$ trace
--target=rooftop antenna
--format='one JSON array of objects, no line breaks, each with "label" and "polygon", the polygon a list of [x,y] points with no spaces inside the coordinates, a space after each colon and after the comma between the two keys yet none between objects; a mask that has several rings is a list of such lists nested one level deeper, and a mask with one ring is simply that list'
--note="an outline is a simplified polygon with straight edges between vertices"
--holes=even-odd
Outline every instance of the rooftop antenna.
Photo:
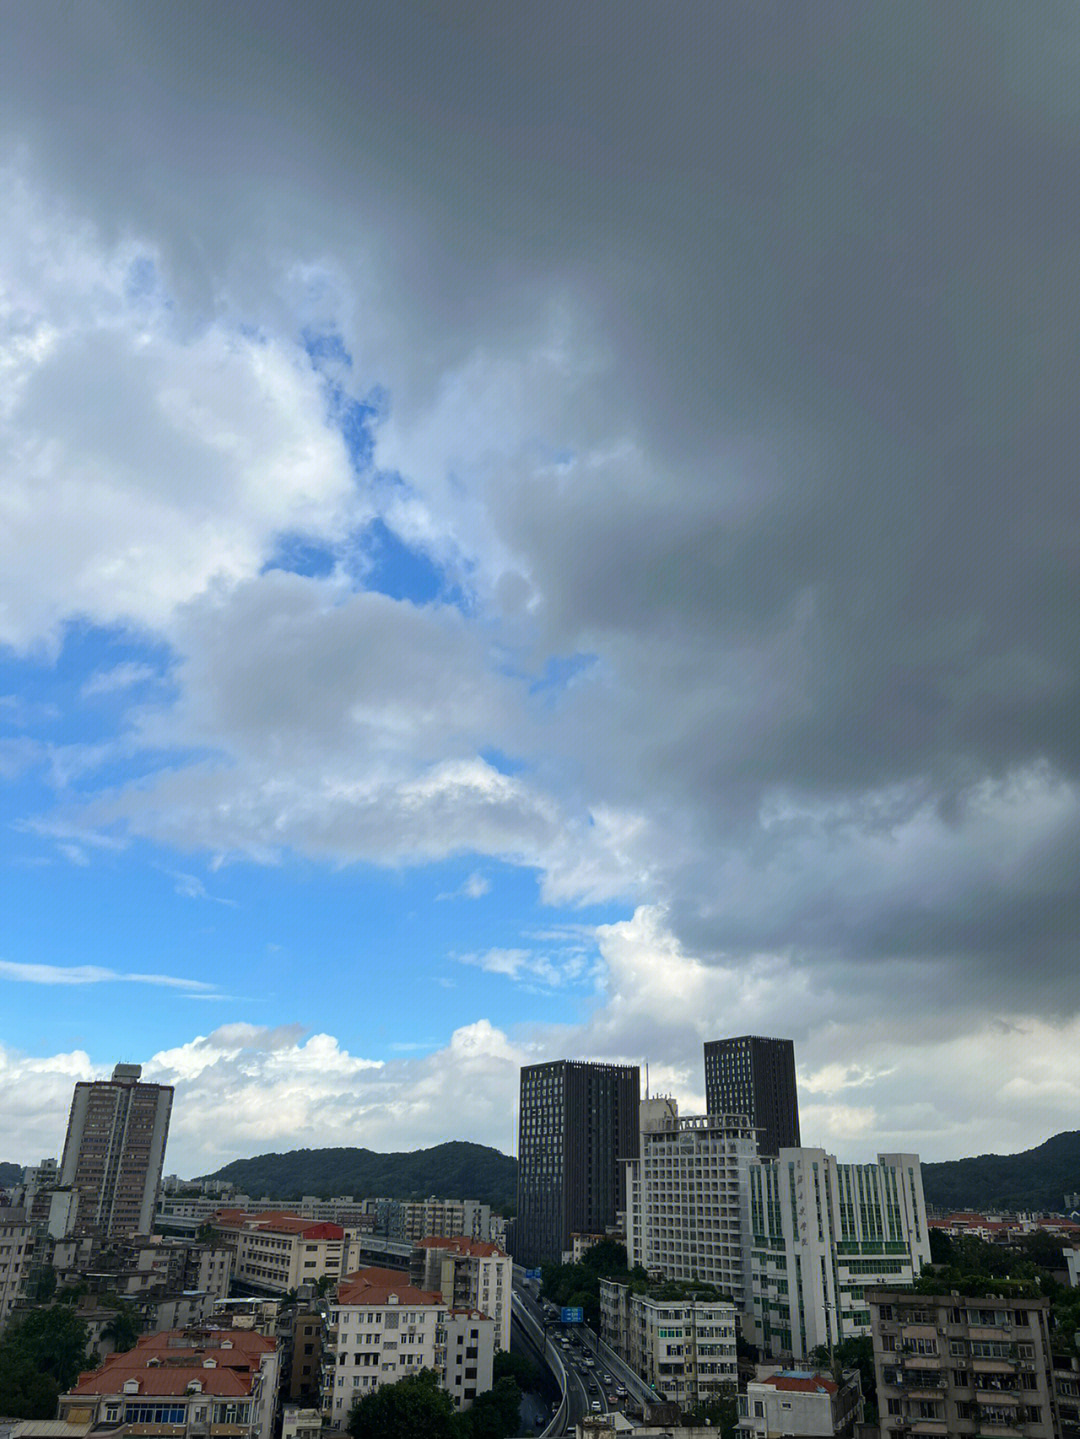
[{"label": "rooftop antenna", "polygon": [[649,1098],[649,1084],[648,1065],[648,1061],[644,1060],[645,1076],[645,1096],[646,1102]]}]

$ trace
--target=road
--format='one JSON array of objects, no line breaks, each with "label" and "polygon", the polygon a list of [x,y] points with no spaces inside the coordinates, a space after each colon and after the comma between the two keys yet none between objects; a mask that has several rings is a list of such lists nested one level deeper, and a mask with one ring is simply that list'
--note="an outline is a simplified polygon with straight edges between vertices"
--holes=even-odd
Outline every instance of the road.
[{"label": "road", "polygon": [[[618,1403],[602,1384],[600,1377],[604,1372],[615,1372],[601,1363],[591,1370],[583,1365],[586,1352],[583,1342],[585,1336],[572,1328],[546,1322],[542,1306],[526,1285],[515,1283],[513,1316],[515,1328],[521,1343],[527,1343],[534,1353],[540,1355],[569,1395],[566,1428],[560,1432],[572,1434],[578,1420],[586,1415],[618,1407]],[[564,1334],[568,1341],[565,1347],[558,1339]]]}]

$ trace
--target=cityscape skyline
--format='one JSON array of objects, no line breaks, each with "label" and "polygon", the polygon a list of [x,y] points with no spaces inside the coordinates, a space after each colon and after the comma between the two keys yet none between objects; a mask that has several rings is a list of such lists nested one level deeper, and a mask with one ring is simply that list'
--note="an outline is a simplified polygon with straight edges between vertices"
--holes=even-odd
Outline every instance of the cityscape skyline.
[{"label": "cityscape skyline", "polygon": [[706,5],[454,6],[453,24],[432,7],[105,4],[15,6],[0,60],[0,739],[0,1159],[31,1165],[60,1150],[72,1083],[104,1078],[121,1057],[176,1093],[167,1166],[203,1174],[234,1157],[321,1144],[397,1150],[461,1137],[512,1151],[519,1069],[558,1055],[650,1067],[652,1088],[702,1112],[701,1044],[721,1034],[788,1035],[797,1049],[802,1135],[846,1162],[878,1151],[936,1158],[1019,1150],[1073,1126],[1080,1103],[1077,850],[1080,845],[1080,627],[1076,626],[1075,339],[1080,306],[1068,209],[1075,155],[1074,8]]}]

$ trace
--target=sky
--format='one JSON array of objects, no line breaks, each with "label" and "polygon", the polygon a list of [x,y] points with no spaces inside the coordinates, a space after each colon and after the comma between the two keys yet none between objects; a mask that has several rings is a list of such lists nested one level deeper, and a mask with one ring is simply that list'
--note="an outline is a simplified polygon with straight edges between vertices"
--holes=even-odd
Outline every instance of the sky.
[{"label": "sky", "polygon": [[785,1034],[796,1041],[803,1139],[854,1160],[902,1148],[936,1159],[1023,1149],[1075,1124],[1080,1101],[1077,367],[1080,16],[1073,5],[823,3],[355,4],[86,4],[4,5],[0,102],[0,1158],[29,1164],[61,1150],[72,1084],[126,1061],[177,1087],[166,1169],[191,1177],[241,1155],[328,1144],[405,1150],[456,1137],[513,1150],[519,1065],[559,1057],[648,1063],[651,1087],[701,1109],[703,1041],[735,1033]]}]

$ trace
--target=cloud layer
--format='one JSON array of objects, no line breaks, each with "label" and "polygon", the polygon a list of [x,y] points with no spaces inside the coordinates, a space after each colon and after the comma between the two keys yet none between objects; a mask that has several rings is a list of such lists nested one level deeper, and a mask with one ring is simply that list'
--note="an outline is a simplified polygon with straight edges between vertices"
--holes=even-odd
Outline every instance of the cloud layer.
[{"label": "cloud layer", "polygon": [[[567,1036],[597,1054],[658,1054],[687,1088],[701,1028],[794,1032],[828,1132],[941,1133],[963,1150],[978,1057],[1006,1077],[994,1102],[1048,1131],[1058,1092],[1030,1053],[1059,1054],[1080,1009],[1075,960],[1080,841],[1074,359],[1080,309],[1073,206],[1075,11],[1052,7],[1030,16],[876,6],[624,8],[458,7],[452,28],[436,10],[330,7],[317,19],[276,5],[21,12],[0,65],[5,235],[0,241],[0,644],[47,664],[78,625],[141,639],[166,658],[98,665],[80,685],[86,705],[117,707],[107,735],[66,749],[24,732],[0,749],[0,773],[45,773],[56,794],[35,816],[81,864],[101,839],[220,862],[421,865],[459,855],[478,867],[462,894],[483,901],[487,860],[529,867],[551,905],[620,902],[628,919],[600,933],[603,974],[593,1017]],[[262,1049],[210,1039],[193,1052],[258,1125]],[[524,938],[470,955],[497,983],[557,986],[566,966]],[[312,1038],[286,1052],[327,1058],[328,1083],[371,1093],[349,1116],[402,1114],[385,1078]],[[336,1111],[277,1088],[283,1126],[338,1125]],[[390,535],[410,580],[380,570],[376,534]],[[825,1086],[834,1057],[873,1084]],[[918,1053],[933,1065],[941,1098],[918,1085]]]}]

